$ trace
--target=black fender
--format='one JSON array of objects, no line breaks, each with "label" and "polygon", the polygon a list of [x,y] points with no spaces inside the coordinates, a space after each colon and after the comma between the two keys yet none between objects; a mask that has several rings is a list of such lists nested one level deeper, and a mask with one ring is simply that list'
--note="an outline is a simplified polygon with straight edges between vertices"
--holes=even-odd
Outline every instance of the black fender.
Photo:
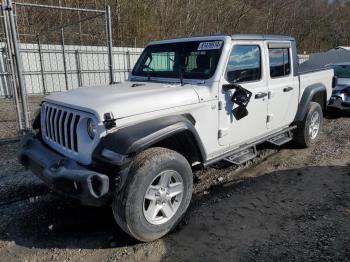
[{"label": "black fender", "polygon": [[[302,95],[302,97],[299,103],[297,112],[293,123],[297,123],[303,121],[304,118],[307,113],[308,107],[308,106],[315,96],[315,95],[320,93],[327,92],[327,88],[321,83],[316,83],[306,87]],[[326,105],[320,105],[323,107]]]},{"label": "black fender", "polygon": [[101,153],[103,149],[108,149],[121,155],[127,158],[129,155],[137,153],[160,142],[165,139],[185,131],[189,131],[193,136],[200,152],[201,158],[205,160],[206,153],[200,138],[194,126],[194,118],[181,115],[176,115],[174,116],[170,116],[149,120],[125,127],[120,129],[113,133],[108,134],[104,137],[101,140],[94,151],[93,158],[101,160]]}]

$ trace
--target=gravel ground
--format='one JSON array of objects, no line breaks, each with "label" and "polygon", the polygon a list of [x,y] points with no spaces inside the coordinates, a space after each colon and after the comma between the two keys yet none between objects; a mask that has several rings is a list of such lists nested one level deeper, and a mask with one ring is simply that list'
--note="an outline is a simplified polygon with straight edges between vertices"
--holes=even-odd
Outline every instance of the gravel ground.
[{"label": "gravel ground", "polygon": [[[14,138],[17,136],[18,128],[18,123],[16,119],[17,113],[16,115],[16,110],[15,103],[13,98],[0,98],[0,141],[3,139]],[[41,101],[43,97],[41,96],[29,96],[28,101],[29,117],[32,118]]]},{"label": "gravel ground", "polygon": [[236,167],[221,163],[215,166],[195,172],[195,186],[193,199],[189,210],[181,223],[176,230],[162,239],[149,243],[139,243],[122,232],[115,224],[109,207],[101,208],[84,207],[75,201],[50,192],[44,184],[17,164],[16,157],[17,144],[0,145],[0,261],[306,261],[350,261],[350,117],[349,118],[326,119],[320,142],[311,149],[298,149],[291,143],[280,149],[266,145],[260,147],[258,158],[242,166]]}]

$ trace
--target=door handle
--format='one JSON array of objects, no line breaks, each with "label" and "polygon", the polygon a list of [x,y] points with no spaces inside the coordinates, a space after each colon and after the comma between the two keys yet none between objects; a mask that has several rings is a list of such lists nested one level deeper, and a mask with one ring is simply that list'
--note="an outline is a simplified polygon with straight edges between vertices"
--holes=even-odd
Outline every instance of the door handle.
[{"label": "door handle", "polygon": [[255,94],[255,99],[260,99],[266,97],[268,94],[264,92],[260,92],[260,93]]},{"label": "door handle", "polygon": [[292,88],[294,87],[287,87],[283,89],[283,92],[288,92],[294,89]]}]

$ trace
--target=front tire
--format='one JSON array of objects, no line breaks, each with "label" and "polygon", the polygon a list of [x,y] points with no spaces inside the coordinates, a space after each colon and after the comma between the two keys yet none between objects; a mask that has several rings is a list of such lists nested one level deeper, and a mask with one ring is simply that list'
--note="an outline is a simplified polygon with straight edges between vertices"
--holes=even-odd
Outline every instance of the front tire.
[{"label": "front tire", "polygon": [[119,226],[127,233],[138,240],[146,242],[155,240],[163,236],[172,230],[179,223],[188,207],[192,196],[193,177],[191,168],[188,162],[183,156],[176,152],[165,148],[151,148],[142,152],[136,156],[131,167],[128,181],[123,191],[116,196],[113,202],[112,207],[114,216]]},{"label": "front tire", "polygon": [[304,147],[309,147],[317,142],[319,138],[320,132],[323,122],[323,112],[321,107],[319,103],[314,102],[310,102],[307,112],[302,122],[298,126],[294,134],[294,139],[297,145]]}]

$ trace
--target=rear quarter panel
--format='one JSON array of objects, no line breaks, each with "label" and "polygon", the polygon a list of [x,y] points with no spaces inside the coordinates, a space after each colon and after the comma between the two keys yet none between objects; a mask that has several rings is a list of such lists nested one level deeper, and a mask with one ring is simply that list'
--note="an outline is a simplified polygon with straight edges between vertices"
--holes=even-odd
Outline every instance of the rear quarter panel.
[{"label": "rear quarter panel", "polygon": [[327,93],[327,104],[332,94],[332,83],[334,75],[334,70],[332,69],[326,69],[322,70],[309,72],[305,72],[301,73],[299,77],[300,83],[300,89],[299,102],[300,102],[302,95],[307,87],[313,85],[318,84],[323,85],[326,87]]}]

